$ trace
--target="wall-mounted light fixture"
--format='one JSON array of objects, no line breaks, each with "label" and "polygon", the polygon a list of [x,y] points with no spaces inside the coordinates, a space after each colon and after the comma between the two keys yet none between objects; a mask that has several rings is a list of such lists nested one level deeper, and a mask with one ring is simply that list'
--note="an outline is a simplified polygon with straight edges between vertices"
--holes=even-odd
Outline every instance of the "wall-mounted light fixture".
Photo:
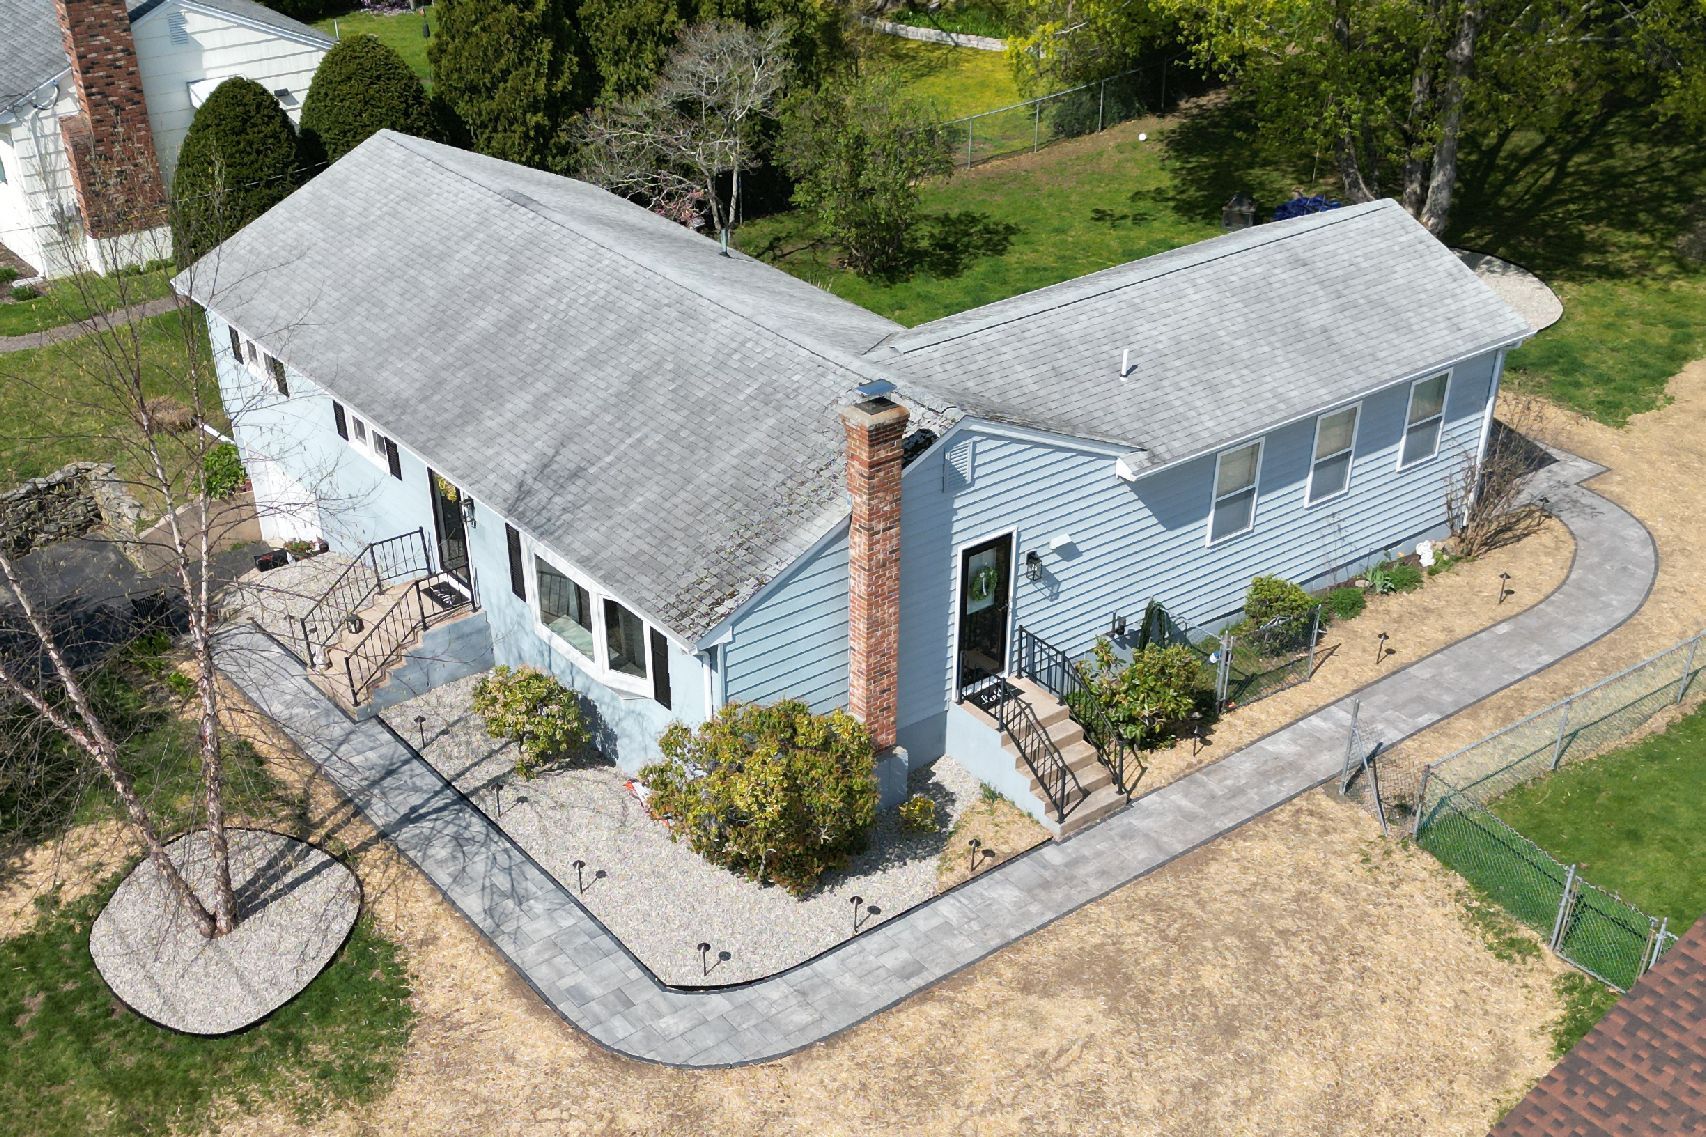
[{"label": "wall-mounted light fixture", "polygon": [[1112,617],[1110,627],[1110,634],[1114,637],[1122,637],[1126,635],[1127,627],[1127,620],[1123,615],[1115,614]]},{"label": "wall-mounted light fixture", "polygon": [[461,498],[461,511],[464,522],[467,527],[472,528],[476,526],[476,514],[474,500],[464,493]]},{"label": "wall-mounted light fixture", "polygon": [[1041,581],[1043,569],[1041,555],[1034,549],[1027,552],[1024,559],[1025,575],[1030,582]]}]

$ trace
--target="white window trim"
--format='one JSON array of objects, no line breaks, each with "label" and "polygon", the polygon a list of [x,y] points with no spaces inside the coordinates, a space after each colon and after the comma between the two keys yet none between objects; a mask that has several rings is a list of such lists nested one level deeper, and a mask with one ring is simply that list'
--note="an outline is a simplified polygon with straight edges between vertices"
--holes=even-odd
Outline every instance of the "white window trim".
[{"label": "white window trim", "polygon": [[[1229,447],[1216,453],[1213,474],[1210,484],[1210,505],[1205,525],[1205,548],[1223,545],[1237,538],[1252,532],[1255,527],[1260,496],[1260,484],[1265,452],[1265,435],[1254,440]],[[1246,449],[1252,445],[1257,448],[1254,473],[1250,489],[1252,495],[1249,524],[1237,532],[1226,534],[1217,539],[1214,536],[1214,517],[1216,508],[1223,495],[1218,493],[1219,476],[1222,460],[1226,455]]]},{"label": "white window trim", "polygon": [[[1435,372],[1410,382],[1397,448],[1395,469],[1401,472],[1423,465],[1436,459],[1443,449],[1444,429],[1453,383],[1455,368],[1448,368],[1441,372]],[[1418,425],[1409,421],[1417,386],[1439,378],[1442,373],[1446,377],[1441,399],[1441,408],[1439,416],[1439,430],[1433,451],[1425,457],[1405,463],[1404,459],[1405,443],[1413,426]]]},{"label": "white window trim", "polygon": [[[1362,422],[1363,400],[1324,412],[1316,418],[1310,454],[1310,469],[1306,485],[1305,504],[1309,507],[1336,500],[1348,494],[1352,484],[1357,446]],[[1348,410],[1356,411],[1348,452],[1350,460],[1347,464],[1345,486],[1338,491],[1318,498],[1314,496],[1313,481],[1317,466],[1325,459],[1316,456],[1322,423],[1326,418],[1341,414]],[[1331,458],[1345,450],[1326,457]]]},{"label": "white window trim", "polygon": [[[562,558],[523,535],[523,553],[527,579],[528,603],[535,628],[546,642],[563,650],[571,661],[595,680],[619,694],[650,698],[653,694],[653,678],[658,662],[653,657],[651,632],[654,626],[622,598],[601,589],[583,574],[569,567]],[[587,591],[591,608],[594,657],[590,658],[545,624],[542,618],[534,555]],[[645,676],[633,676],[611,670],[608,659],[608,645],[604,604],[605,599],[613,601],[630,612],[641,622],[644,632],[646,671]],[[662,666],[669,666],[666,658]]]},{"label": "white window trim", "polygon": [[951,603],[952,635],[948,660],[950,699],[957,698],[959,691],[959,643],[961,628],[961,591],[965,552],[980,545],[1006,537],[1010,538],[1008,577],[1008,594],[1009,622],[1006,630],[1007,644],[1005,666],[1000,674],[1005,677],[1011,674],[1015,631],[1018,626],[1017,595],[1017,576],[1021,562],[1017,526],[1009,526],[957,544],[952,551],[952,574]]},{"label": "white window trim", "polygon": [[[346,404],[345,413],[348,422],[349,436],[345,441],[350,448],[388,476],[390,472],[388,456],[374,445],[375,435],[391,438],[385,432],[376,430],[372,422],[354,412]],[[365,438],[358,437],[357,429],[358,425],[365,434]],[[391,439],[394,446],[396,440]]]}]

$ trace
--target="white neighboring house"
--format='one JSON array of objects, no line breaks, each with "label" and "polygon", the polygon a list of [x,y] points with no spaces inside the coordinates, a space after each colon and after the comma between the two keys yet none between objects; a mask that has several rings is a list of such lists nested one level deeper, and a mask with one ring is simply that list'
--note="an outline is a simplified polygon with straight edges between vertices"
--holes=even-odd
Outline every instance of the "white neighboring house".
[{"label": "white neighboring house", "polygon": [[178,153],[196,109],[220,82],[233,76],[250,77],[272,91],[295,122],[315,69],[333,41],[313,28],[247,0],[0,0],[0,244],[41,274],[53,277],[85,266],[105,270],[169,255],[169,234],[162,226],[101,223],[99,206],[86,198],[99,191],[83,183],[66,144],[82,130],[105,161],[132,161],[158,169],[142,180],[158,193],[170,185]]}]

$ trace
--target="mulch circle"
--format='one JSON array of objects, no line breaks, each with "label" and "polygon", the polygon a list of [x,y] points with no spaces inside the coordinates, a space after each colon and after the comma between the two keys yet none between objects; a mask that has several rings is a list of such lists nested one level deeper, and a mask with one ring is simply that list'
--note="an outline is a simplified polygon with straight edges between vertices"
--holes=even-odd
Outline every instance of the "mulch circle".
[{"label": "mulch circle", "polygon": [[[261,829],[228,829],[232,878],[240,915],[239,925],[225,936],[205,940],[150,860],[144,859],[122,882],[93,924],[89,944],[94,963],[114,995],[137,1014],[170,1029],[198,1035],[229,1034],[260,1021],[306,988],[345,943],[361,910],[361,888],[352,870],[325,852],[293,838]],[[166,851],[204,902],[211,895],[212,865],[205,833],[199,830],[173,840]]]}]

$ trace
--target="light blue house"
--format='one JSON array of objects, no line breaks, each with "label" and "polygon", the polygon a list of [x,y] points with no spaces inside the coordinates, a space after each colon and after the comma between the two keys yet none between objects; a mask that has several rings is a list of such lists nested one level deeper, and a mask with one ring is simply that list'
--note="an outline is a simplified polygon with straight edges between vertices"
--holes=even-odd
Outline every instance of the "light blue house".
[{"label": "light blue house", "polygon": [[[322,537],[344,552],[423,529],[436,579],[477,598],[480,616],[450,655],[409,673],[407,660],[365,694],[383,706],[399,671],[430,683],[492,661],[546,667],[588,695],[607,727],[609,749],[625,769],[654,755],[657,731],[731,701],[807,700],[815,709],[850,708],[889,753],[890,774],[949,752],[1063,832],[1124,800],[1062,707],[1019,676],[1018,635],[1075,656],[1151,600],[1206,628],[1235,616],[1252,575],[1277,574],[1311,586],[1343,578],[1382,553],[1447,531],[1447,490],[1479,458],[1489,429],[1504,354],[1531,333],[1458,259],[1390,201],[1244,230],[907,330],[585,184],[391,133],[378,134],[183,275],[177,286],[205,306],[230,415],[272,538]],[[1016,705],[1044,728],[1042,751],[1013,738]]]}]

